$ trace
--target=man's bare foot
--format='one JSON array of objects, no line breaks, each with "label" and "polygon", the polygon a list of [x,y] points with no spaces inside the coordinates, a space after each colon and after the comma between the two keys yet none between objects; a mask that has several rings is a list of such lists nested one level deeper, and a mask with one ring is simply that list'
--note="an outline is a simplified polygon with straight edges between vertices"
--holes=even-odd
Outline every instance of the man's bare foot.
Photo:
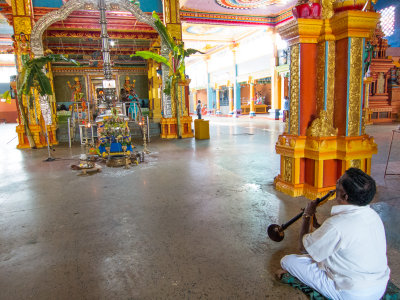
[{"label": "man's bare foot", "polygon": [[277,269],[279,270],[275,271],[275,278],[280,281],[281,280],[283,275],[289,272],[283,269]]}]

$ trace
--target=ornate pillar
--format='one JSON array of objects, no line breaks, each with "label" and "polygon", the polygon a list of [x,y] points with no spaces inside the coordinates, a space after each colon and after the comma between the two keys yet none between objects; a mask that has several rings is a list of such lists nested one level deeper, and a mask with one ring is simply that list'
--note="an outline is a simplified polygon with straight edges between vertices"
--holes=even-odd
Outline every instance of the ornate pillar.
[{"label": "ornate pillar", "polygon": [[250,76],[249,77],[248,82],[250,90],[250,97],[249,95],[250,101],[250,111],[249,115],[250,117],[254,117],[255,115],[255,83],[254,79]]},{"label": "ornate pillar", "polygon": [[[178,138],[178,123],[180,123],[181,132],[182,138],[193,137],[192,128],[192,117],[188,115],[189,105],[189,87],[190,79],[183,80],[185,81],[180,80],[178,84],[178,94],[179,108],[175,108],[175,103],[172,103],[172,118],[162,118],[160,123],[161,125],[161,138]],[[180,12],[179,0],[163,0],[164,22],[173,39],[177,42],[182,42],[182,28],[179,14]],[[176,113],[176,109],[180,109],[180,122],[177,122]]]},{"label": "ornate pillar", "polygon": [[215,83],[216,97],[216,115],[220,115],[221,114],[220,107],[220,88],[217,83]]},{"label": "ornate pillar", "polygon": [[[31,0],[11,0],[13,19],[12,19],[14,31],[14,51],[16,58],[17,72],[18,70],[19,75],[23,68],[24,63],[33,57],[30,45],[32,27],[33,13]],[[36,92],[32,91],[33,103],[32,107],[28,103],[27,97],[25,95],[21,95],[22,99],[23,107],[18,107],[18,111],[24,110],[28,120],[28,125],[31,131],[35,143],[38,148],[45,146],[44,138],[40,136],[41,130],[40,125],[41,115],[39,99]],[[17,148],[21,149],[24,148],[31,148],[26,137],[25,132],[24,122],[22,118],[18,118],[21,122],[16,129],[19,141]]]},{"label": "ornate pillar", "polygon": [[[160,122],[162,116],[161,112],[162,108],[161,101],[161,96],[162,80],[158,70],[161,70],[161,65],[153,60],[148,60],[148,68],[149,90],[149,102],[150,116],[153,120],[153,122]],[[160,52],[160,46],[157,40],[152,46],[151,51],[155,52],[159,54]]]},{"label": "ornate pillar", "polygon": [[234,107],[233,90],[233,86],[231,82],[229,80],[227,83],[228,90],[229,104],[229,115],[234,115]]},{"label": "ornate pillar", "polygon": [[364,134],[362,113],[363,69],[362,55],[365,43],[364,39],[369,37],[378,19],[377,13],[350,10],[338,11],[335,15],[324,14],[325,19],[296,19],[280,28],[281,36],[288,41],[290,48],[290,109],[286,132],[280,136],[276,145],[276,152],[281,155],[281,173],[275,179],[275,185],[277,189],[293,196],[303,195],[311,199],[321,196],[335,187],[336,181],[349,167],[357,167],[370,173],[371,157],[377,150],[373,138]]}]

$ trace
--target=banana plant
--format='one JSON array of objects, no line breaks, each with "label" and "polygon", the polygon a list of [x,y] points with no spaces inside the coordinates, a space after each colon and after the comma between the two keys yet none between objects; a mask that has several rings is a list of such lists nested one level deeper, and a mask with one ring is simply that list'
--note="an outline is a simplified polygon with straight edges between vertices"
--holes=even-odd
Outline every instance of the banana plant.
[{"label": "banana plant", "polygon": [[18,77],[17,92],[17,99],[21,114],[21,117],[24,124],[26,134],[31,148],[36,148],[36,145],[29,127],[29,120],[24,108],[23,99],[23,95],[27,96],[28,105],[31,107],[33,106],[32,92],[32,88],[34,88],[38,91],[41,102],[48,102],[48,96],[53,94],[50,80],[46,75],[44,69],[45,65],[52,62],[64,61],[79,65],[75,60],[67,58],[66,56],[58,54],[46,54],[46,55],[38,58],[34,58],[29,60],[24,63],[22,70]]},{"label": "banana plant", "polygon": [[184,49],[183,43],[177,42],[172,38],[166,27],[162,22],[157,14],[154,11],[152,15],[153,17],[155,26],[156,26],[161,38],[169,49],[169,54],[168,58],[150,51],[138,51],[130,57],[137,56],[147,60],[151,59],[168,67],[169,70],[168,79],[165,83],[165,88],[163,92],[171,97],[175,102],[177,122],[178,132],[178,137],[181,138],[182,134],[181,132],[178,93],[178,82],[185,79],[185,58],[193,54],[198,53],[205,54],[195,49]]}]

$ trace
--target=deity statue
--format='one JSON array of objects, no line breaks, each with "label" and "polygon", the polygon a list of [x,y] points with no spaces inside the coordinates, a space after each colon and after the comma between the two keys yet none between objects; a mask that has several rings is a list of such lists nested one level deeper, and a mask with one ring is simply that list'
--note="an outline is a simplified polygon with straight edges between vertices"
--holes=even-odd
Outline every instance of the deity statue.
[{"label": "deity statue", "polygon": [[82,100],[83,96],[82,90],[82,86],[78,77],[75,77],[74,79],[75,83],[76,84],[72,85],[71,84],[68,80],[67,83],[69,87],[72,91],[73,95],[73,101],[75,102],[79,102]]},{"label": "deity statue", "polygon": [[135,87],[135,81],[134,79],[131,85],[130,81],[130,77],[128,75],[125,79],[125,81],[124,88],[127,94],[130,94],[133,90]]}]

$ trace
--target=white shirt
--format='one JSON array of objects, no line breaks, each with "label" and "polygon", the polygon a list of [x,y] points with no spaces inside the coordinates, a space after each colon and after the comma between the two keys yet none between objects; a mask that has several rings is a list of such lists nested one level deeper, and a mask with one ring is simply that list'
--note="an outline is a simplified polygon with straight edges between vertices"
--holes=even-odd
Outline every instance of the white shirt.
[{"label": "white shirt", "polygon": [[383,223],[377,213],[368,206],[344,205],[332,206],[331,214],[332,216],[325,221],[322,226],[312,233],[308,234],[303,237],[303,245],[309,254],[335,283],[336,289],[341,290],[357,290],[377,286],[386,286],[390,273],[387,263],[386,250],[386,241]]}]

